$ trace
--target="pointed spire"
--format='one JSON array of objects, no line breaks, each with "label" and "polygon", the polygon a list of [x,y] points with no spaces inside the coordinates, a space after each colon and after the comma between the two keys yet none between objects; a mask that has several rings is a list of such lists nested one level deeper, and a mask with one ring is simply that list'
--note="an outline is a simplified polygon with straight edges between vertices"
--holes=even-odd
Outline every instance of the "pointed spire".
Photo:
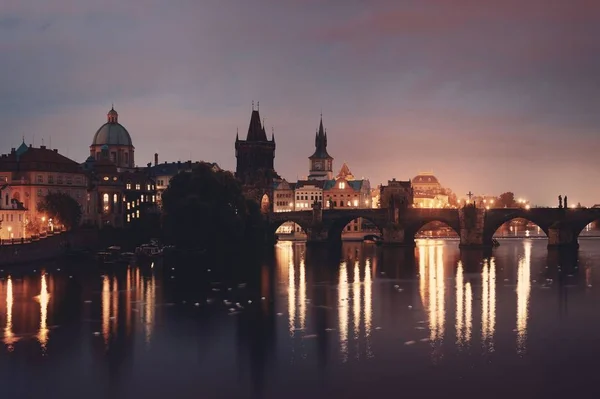
[{"label": "pointed spire", "polygon": [[239,130],[237,126],[236,129],[236,142],[239,141]]},{"label": "pointed spire", "polygon": [[272,137],[271,141],[274,142],[275,142],[274,135],[274,127],[272,127]]},{"label": "pointed spire", "polygon": [[268,141],[264,127],[264,124],[261,124],[260,115],[257,110],[253,110],[252,112],[250,124],[248,130],[248,134],[246,140],[249,141]]}]

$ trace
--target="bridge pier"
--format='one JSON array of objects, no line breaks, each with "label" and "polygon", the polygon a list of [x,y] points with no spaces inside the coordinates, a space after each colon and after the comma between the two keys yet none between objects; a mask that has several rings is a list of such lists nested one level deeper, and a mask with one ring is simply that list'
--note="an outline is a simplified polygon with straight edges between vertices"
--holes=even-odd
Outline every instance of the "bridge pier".
[{"label": "bridge pier", "polygon": [[567,249],[576,249],[579,247],[578,238],[578,234],[571,228],[560,222],[555,222],[548,230],[548,248]]},{"label": "bridge pier", "polygon": [[466,206],[458,210],[460,227],[460,241],[459,248],[469,249],[471,248],[475,249],[492,247],[492,242],[491,237],[487,238],[484,234],[485,214],[485,209],[477,208],[473,206]]},{"label": "bridge pier", "polygon": [[383,237],[383,245],[393,247],[414,247],[415,243],[414,238],[407,235],[404,227],[398,224],[391,224],[382,229]]}]

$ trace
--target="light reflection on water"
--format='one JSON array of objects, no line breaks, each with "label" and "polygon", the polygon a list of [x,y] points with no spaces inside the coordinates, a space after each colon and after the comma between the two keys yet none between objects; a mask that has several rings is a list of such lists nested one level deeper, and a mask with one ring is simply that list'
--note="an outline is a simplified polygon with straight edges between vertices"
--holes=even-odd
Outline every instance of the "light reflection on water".
[{"label": "light reflection on water", "polygon": [[[207,382],[195,392],[197,397],[209,387],[223,389],[219,397],[241,397],[259,379],[273,391],[272,397],[282,397],[287,381],[300,381],[297,394],[308,394],[316,378],[331,369],[331,383],[358,384],[346,371],[363,373],[367,383],[376,385],[371,374],[388,372],[407,373],[432,366],[463,375],[473,372],[473,364],[519,367],[519,361],[535,362],[545,345],[558,342],[573,352],[585,353],[585,349],[560,333],[553,291],[566,290],[570,303],[580,311],[569,313],[565,323],[587,323],[585,329],[577,329],[578,336],[590,338],[600,327],[595,317],[596,295],[593,268],[600,266],[600,255],[595,242],[583,243],[578,260],[551,254],[540,240],[505,242],[491,254],[459,252],[455,241],[422,240],[415,249],[388,249],[360,243],[345,243],[339,256],[307,248],[302,244],[278,243],[273,263],[263,263],[246,289],[228,291],[224,285],[219,292],[182,291],[181,284],[164,278],[161,272],[131,267],[68,279],[68,274],[47,267],[47,272],[0,277],[0,316],[5,352],[0,355],[0,372],[9,365],[7,356],[29,358],[32,346],[42,353],[49,367],[66,355],[73,374],[90,364],[114,363],[115,357],[136,365],[118,369],[126,375],[119,379],[118,392],[137,391],[127,384],[145,381],[141,394],[159,391],[158,382],[184,381],[188,387],[196,387],[198,374]],[[81,384],[100,387],[105,379],[92,371],[81,378]],[[245,309],[231,317],[223,299],[244,304]],[[247,347],[250,361],[233,354],[232,347]],[[229,384],[225,378],[231,370],[239,370],[239,384]],[[217,298],[213,305],[205,304],[209,295]],[[151,376],[161,366],[161,380]],[[559,279],[556,263],[566,270]]]}]

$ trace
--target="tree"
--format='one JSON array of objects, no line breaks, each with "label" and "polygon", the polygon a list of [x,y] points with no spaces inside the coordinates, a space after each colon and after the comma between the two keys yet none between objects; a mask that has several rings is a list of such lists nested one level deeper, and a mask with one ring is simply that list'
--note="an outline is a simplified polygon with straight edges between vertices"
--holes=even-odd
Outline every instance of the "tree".
[{"label": "tree", "polygon": [[510,192],[505,192],[499,196],[496,202],[498,208],[512,208],[517,207],[517,204],[515,200],[514,193]]},{"label": "tree", "polygon": [[37,206],[39,212],[45,213],[49,219],[51,218],[56,222],[65,226],[67,230],[72,230],[78,227],[82,216],[82,211],[79,203],[68,194],[58,192],[56,193],[48,193]]},{"label": "tree", "polygon": [[200,163],[190,172],[182,172],[171,179],[169,186],[162,195],[165,218],[165,228],[168,240],[174,243],[180,248],[190,249],[199,248],[214,250],[245,241],[251,238],[261,237],[262,219],[259,205],[253,201],[249,203],[243,195],[240,184],[230,172],[214,170],[210,164]]}]

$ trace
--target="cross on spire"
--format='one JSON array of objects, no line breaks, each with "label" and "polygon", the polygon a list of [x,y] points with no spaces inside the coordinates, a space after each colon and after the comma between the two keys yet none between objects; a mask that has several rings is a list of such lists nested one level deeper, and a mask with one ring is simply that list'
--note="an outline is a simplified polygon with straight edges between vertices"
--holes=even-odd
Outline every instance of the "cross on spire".
[{"label": "cross on spire", "polygon": [[466,195],[468,196],[469,200],[471,200],[474,195],[470,190]]}]

